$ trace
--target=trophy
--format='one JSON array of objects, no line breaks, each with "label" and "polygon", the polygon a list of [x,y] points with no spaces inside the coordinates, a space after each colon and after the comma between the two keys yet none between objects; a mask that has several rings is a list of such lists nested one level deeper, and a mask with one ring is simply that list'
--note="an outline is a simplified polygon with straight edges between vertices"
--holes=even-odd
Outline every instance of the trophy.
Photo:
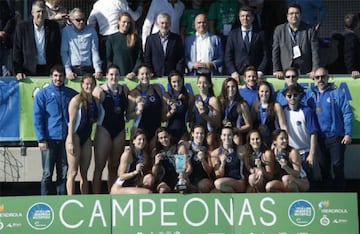
[{"label": "trophy", "polygon": [[[182,175],[185,171],[186,167],[186,155],[182,154],[175,154],[174,157],[175,157],[175,161],[176,171],[178,174]],[[187,189],[186,184],[186,180],[181,176],[180,177],[178,181],[176,186],[178,191],[184,191]]]}]

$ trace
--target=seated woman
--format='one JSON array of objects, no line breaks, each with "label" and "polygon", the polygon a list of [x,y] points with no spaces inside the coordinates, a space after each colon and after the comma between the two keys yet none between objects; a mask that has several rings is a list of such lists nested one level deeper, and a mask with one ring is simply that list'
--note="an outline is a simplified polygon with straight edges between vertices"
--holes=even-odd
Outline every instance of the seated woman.
[{"label": "seated woman", "polygon": [[[206,138],[206,132],[205,128],[201,125],[194,125],[191,131],[191,135],[192,141],[188,142],[183,142],[186,149],[186,154],[190,156],[191,170],[189,175],[188,175],[190,183],[189,186],[191,191],[194,192],[207,193],[211,192],[214,188],[213,180],[211,179],[214,174],[212,169],[210,165],[210,156],[207,150],[206,141],[205,136]],[[178,150],[181,151],[181,146]]]},{"label": "seated woman", "polygon": [[[183,182],[182,185],[189,184],[185,174],[189,174],[191,167],[188,159],[186,159],[185,166],[185,171],[179,174],[176,169],[177,168],[175,155],[178,153],[176,144],[171,144],[171,136],[168,130],[162,126],[156,130],[153,145],[153,150],[152,154],[154,159],[154,161],[152,169],[152,173],[155,179],[156,189],[157,192],[162,193],[179,192],[179,188],[177,186],[179,182]],[[186,152],[182,148],[181,153]]]},{"label": "seated woman", "polygon": [[213,167],[215,171],[216,180],[214,182],[215,188],[221,192],[228,193],[236,193],[245,192],[246,188],[246,183],[245,178],[243,174],[243,161],[241,157],[240,147],[236,146],[233,140],[234,135],[233,130],[230,126],[226,126],[222,128],[220,137],[221,141],[221,146],[214,150],[211,154],[211,160]]},{"label": "seated woman", "polygon": [[265,192],[265,185],[267,181],[271,180],[273,176],[274,166],[274,156],[272,152],[266,146],[262,139],[260,131],[256,129],[250,131],[247,135],[247,142],[245,146],[244,161],[246,172],[248,179],[248,192]]},{"label": "seated woman", "polygon": [[285,130],[277,129],[272,133],[273,145],[273,152],[275,156],[275,161],[274,180],[268,182],[265,187],[267,192],[305,192],[309,190],[309,182],[307,176],[305,172],[301,166],[301,159],[298,150],[297,150],[288,145],[288,135]]},{"label": "seated woman", "polygon": [[142,194],[151,193],[151,189],[153,185],[154,181],[151,173],[150,172],[151,164],[151,160],[148,153],[146,151],[146,135],[141,129],[137,129],[134,133],[130,142],[130,146],[125,147],[125,149],[121,156],[120,165],[118,171],[119,177],[113,185],[111,189],[111,194]]}]

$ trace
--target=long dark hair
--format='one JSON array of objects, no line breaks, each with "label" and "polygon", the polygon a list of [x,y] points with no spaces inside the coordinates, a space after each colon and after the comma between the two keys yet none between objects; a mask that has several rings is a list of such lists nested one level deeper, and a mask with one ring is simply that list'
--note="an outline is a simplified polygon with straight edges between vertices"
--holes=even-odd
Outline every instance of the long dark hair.
[{"label": "long dark hair", "polygon": [[205,73],[207,74],[199,74],[197,79],[198,81],[200,77],[205,77],[207,81],[210,85],[208,92],[209,92],[210,97],[215,96],[214,92],[213,85],[211,77],[211,74]]},{"label": "long dark hair", "polygon": [[175,70],[171,70],[168,76],[169,92],[171,94],[175,93],[174,92],[174,91],[171,84],[171,78],[174,76],[179,76],[182,81],[183,85],[179,93],[183,95],[182,99],[185,103],[186,102],[189,100],[189,94],[185,86],[185,82],[184,77],[181,73]]},{"label": "long dark hair", "polygon": [[222,84],[221,92],[219,96],[219,100],[221,104],[222,110],[223,113],[225,109],[229,104],[228,95],[227,85],[229,82],[233,82],[235,85],[236,89],[236,93],[234,99],[235,102],[240,104],[244,103],[244,100],[240,95],[238,87],[237,82],[234,78],[230,77],[226,79],[225,79],[223,83]]},{"label": "long dark hair", "polygon": [[246,149],[249,154],[253,153],[254,151],[250,143],[250,138],[251,134],[256,133],[258,133],[260,137],[261,141],[260,152],[265,152],[268,148],[265,143],[263,139],[262,135],[258,129],[254,129],[250,130],[247,134],[246,139],[246,146],[245,144]]}]

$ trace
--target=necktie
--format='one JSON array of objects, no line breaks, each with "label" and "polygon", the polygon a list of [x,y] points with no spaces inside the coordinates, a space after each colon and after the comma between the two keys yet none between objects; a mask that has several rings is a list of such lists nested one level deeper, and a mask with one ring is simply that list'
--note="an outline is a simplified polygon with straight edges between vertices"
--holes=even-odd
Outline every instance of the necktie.
[{"label": "necktie", "polygon": [[249,32],[251,31],[245,31],[245,36],[244,40],[247,51],[251,50],[250,49],[250,43]]}]

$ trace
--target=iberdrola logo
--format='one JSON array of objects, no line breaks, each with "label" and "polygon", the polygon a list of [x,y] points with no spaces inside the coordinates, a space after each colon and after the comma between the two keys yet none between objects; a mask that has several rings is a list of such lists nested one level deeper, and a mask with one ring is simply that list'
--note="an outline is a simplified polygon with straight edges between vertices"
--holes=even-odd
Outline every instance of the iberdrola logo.
[{"label": "iberdrola logo", "polygon": [[319,208],[322,209],[328,209],[330,206],[330,201],[328,200],[322,200],[324,201],[320,201],[318,205]]}]

